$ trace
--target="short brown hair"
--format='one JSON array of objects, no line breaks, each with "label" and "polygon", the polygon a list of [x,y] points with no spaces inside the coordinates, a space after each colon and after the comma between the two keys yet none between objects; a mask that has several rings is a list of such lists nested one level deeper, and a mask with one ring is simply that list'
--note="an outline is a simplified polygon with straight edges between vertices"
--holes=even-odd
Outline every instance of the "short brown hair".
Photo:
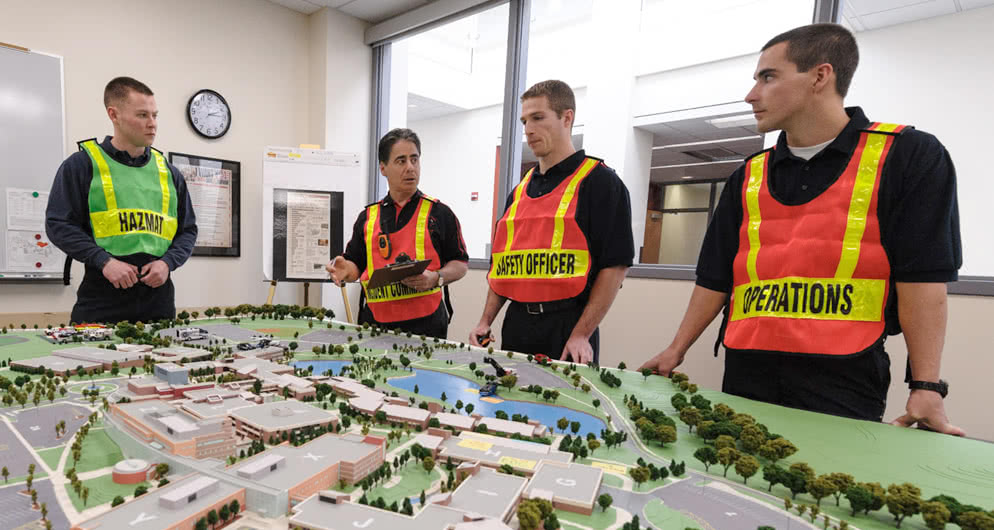
[{"label": "short brown hair", "polygon": [[106,85],[103,99],[105,107],[109,107],[114,103],[120,102],[128,97],[130,91],[134,91],[140,94],[151,96],[155,95],[151,89],[145,84],[133,78],[124,76],[114,78]]},{"label": "short brown hair", "polygon": [[399,141],[403,140],[408,141],[414,144],[420,156],[421,149],[421,143],[419,138],[413,130],[406,128],[395,128],[383,136],[380,140],[378,146],[378,157],[380,162],[385,164],[389,163],[392,147]]},{"label": "short brown hair", "polygon": [[545,96],[549,103],[550,108],[556,112],[558,118],[562,118],[562,113],[566,110],[573,110],[575,115],[576,107],[574,93],[568,84],[559,80],[546,80],[535,84],[522,94],[521,99],[522,102],[527,99]]},{"label": "short brown hair", "polygon": [[799,27],[788,31],[773,38],[763,47],[762,51],[782,42],[787,42],[787,58],[796,65],[799,72],[805,72],[818,65],[826,63],[831,64],[836,74],[836,91],[842,97],[846,96],[859,61],[858,46],[852,33],[841,25],[829,23],[819,23]]}]

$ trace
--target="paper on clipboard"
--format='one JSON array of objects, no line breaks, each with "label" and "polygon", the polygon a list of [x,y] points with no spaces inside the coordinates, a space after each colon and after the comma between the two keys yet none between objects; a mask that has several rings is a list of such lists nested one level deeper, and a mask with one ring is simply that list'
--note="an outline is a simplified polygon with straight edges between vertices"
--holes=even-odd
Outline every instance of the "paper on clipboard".
[{"label": "paper on clipboard", "polygon": [[420,261],[412,261],[393,264],[379,269],[374,269],[366,288],[378,288],[424,272],[432,260],[422,260]]}]

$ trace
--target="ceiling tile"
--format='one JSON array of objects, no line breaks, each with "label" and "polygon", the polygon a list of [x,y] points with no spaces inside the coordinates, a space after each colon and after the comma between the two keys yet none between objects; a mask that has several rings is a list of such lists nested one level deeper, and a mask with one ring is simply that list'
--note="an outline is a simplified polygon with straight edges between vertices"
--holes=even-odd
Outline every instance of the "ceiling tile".
[{"label": "ceiling tile", "polygon": [[907,7],[894,9],[860,16],[860,20],[867,30],[871,30],[893,25],[945,15],[955,13],[956,7],[954,0],[935,0]]},{"label": "ceiling tile", "polygon": [[925,4],[934,3],[936,0],[848,0],[847,4],[851,6],[856,15],[860,16],[875,13]]},{"label": "ceiling tile", "polygon": [[966,10],[988,6],[994,5],[994,0],[959,0],[959,4],[962,10]]},{"label": "ceiling tile", "polygon": [[355,17],[370,22],[374,24],[424,5],[428,3],[427,0],[354,0],[343,5],[338,10]]},{"label": "ceiling tile", "polygon": [[320,10],[323,6],[319,0],[269,0],[272,2],[304,14],[311,14]]}]

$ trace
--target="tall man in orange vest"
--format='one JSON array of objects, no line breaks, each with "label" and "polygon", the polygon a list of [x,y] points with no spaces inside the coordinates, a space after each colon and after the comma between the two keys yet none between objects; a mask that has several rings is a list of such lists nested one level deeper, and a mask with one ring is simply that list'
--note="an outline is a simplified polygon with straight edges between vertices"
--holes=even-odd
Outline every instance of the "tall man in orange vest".
[{"label": "tall man in orange vest", "polygon": [[489,337],[491,324],[506,301],[511,301],[503,323],[501,348],[524,353],[540,353],[552,358],[584,363],[597,362],[599,353],[599,324],[608,311],[634,258],[630,197],[627,189],[617,174],[600,160],[575,149],[570,138],[576,110],[572,89],[562,81],[551,80],[537,83],[522,95],[521,119],[528,144],[540,162],[530,169],[508,198],[504,215],[497,223],[492,248],[492,262],[488,277],[489,289],[482,317],[470,336],[470,343],[480,345],[481,337]]},{"label": "tall man in orange vest", "polygon": [[[360,310],[359,321],[427,336],[446,338],[451,308],[448,303],[443,304],[443,287],[464,277],[468,268],[468,256],[458,220],[449,207],[419,191],[421,144],[418,136],[409,129],[393,129],[378,142],[379,171],[387,178],[389,192],[383,199],[367,206],[360,214],[354,226],[353,235],[343,255],[333,259],[326,268],[335,284],[359,279],[363,285],[366,303]],[[432,261],[423,273],[377,288],[369,288],[367,284],[373,271],[401,261],[426,260]]]},{"label": "tall man in orange vest", "polygon": [[697,282],[684,318],[671,345],[641,366],[668,376],[683,360],[688,349],[721,310],[726,308],[722,339],[727,350],[723,387],[724,392],[792,407],[876,421],[883,418],[890,379],[889,358],[883,347],[886,336],[903,331],[910,359],[908,380],[911,391],[904,414],[893,422],[897,425],[917,425],[959,436],[964,432],[948,422],[943,402],[948,386],[940,380],[940,362],[946,325],[946,282],[955,280],[962,261],[954,171],[948,152],[934,136],[904,125],[870,122],[859,107],[844,108],[843,101],[859,60],[856,42],[849,30],[835,24],[816,24],[793,29],[772,39],[764,47],[754,76],[756,83],[747,95],[761,132],[782,130],[776,146],[753,155],[729,177],[706,235],[697,268]]}]

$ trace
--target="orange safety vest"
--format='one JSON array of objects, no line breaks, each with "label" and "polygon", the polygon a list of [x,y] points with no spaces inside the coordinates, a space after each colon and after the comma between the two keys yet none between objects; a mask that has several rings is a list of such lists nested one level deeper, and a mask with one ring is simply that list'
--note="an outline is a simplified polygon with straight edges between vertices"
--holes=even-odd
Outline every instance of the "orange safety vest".
[{"label": "orange safety vest", "polygon": [[535,168],[530,169],[514,191],[514,201],[497,224],[493,244],[492,264],[488,277],[490,287],[499,295],[518,302],[533,303],[548,302],[573,298],[582,293],[587,283],[591,262],[587,240],[576,221],[577,191],[582,181],[600,164],[599,160],[589,157],[584,159],[575,172],[560,183],[552,192],[537,198],[528,197],[526,189]]},{"label": "orange safety vest", "polygon": [[366,302],[377,322],[395,322],[424,317],[430,315],[437,310],[442,300],[442,289],[437,287],[426,291],[417,291],[399,282],[371,289],[367,285],[372,271],[390,265],[402,252],[418,261],[430,259],[427,270],[436,271],[442,267],[440,258],[432,243],[427,227],[430,212],[435,199],[422,194],[415,216],[399,230],[390,234],[392,252],[390,258],[383,258],[378,248],[374,245],[382,231],[379,217],[380,213],[379,202],[366,207],[367,216],[365,235],[367,265],[360,278],[366,297]]},{"label": "orange safety vest", "polygon": [[725,348],[823,355],[852,355],[868,349],[886,334],[884,312],[889,294],[890,264],[881,240],[877,209],[880,178],[890,149],[905,125],[874,123],[862,132],[856,148],[845,170],[835,183],[809,202],[799,205],[783,205],[770,194],[768,180],[772,150],[763,151],[747,160],[742,192],[743,220],[740,230],[739,248],[733,263],[733,289],[724,341]]}]

